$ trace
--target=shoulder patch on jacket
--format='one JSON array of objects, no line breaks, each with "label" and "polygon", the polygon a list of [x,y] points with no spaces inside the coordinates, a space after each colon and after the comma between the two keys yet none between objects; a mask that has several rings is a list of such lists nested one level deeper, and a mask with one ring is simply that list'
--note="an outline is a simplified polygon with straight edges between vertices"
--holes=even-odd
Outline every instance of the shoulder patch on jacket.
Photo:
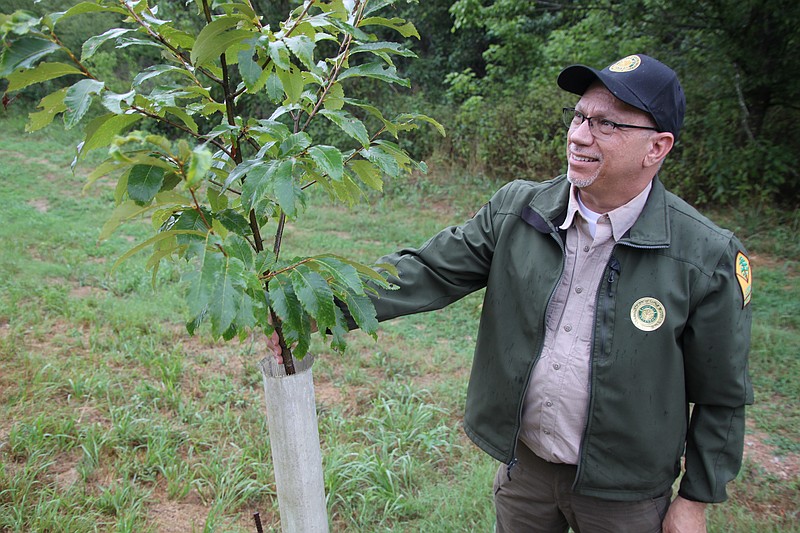
[{"label": "shoulder patch on jacket", "polygon": [[740,287],[743,299],[742,307],[743,308],[749,304],[751,300],[752,290],[752,274],[750,262],[747,256],[741,251],[739,251],[736,256],[735,265],[735,274]]}]

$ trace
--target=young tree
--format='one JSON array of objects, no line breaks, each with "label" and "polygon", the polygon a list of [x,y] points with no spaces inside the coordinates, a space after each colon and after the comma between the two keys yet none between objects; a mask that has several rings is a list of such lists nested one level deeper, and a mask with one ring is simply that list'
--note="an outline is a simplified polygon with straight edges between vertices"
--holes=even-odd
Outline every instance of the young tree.
[{"label": "young tree", "polygon": [[[149,217],[156,234],[123,254],[116,263],[149,248],[148,266],[155,277],[162,260],[184,260],[192,265],[187,276],[188,330],[191,334],[206,320],[213,336],[228,340],[258,330],[270,337],[277,332],[287,376],[295,373],[294,361],[307,355],[314,326],[336,351],[345,351],[346,309],[361,329],[374,336],[377,323],[366,285],[390,286],[381,271],[333,254],[286,258],[281,253],[285,224],[303,213],[308,189],[315,184],[335,200],[353,205],[369,189],[381,190],[383,179],[426,166],[413,160],[397,143],[399,136],[425,122],[444,132],[435,120],[416,113],[387,117],[375,106],[350,94],[360,79],[410,86],[398,73],[392,58],[415,56],[398,42],[379,38],[372,31],[392,32],[402,38],[419,37],[414,25],[398,17],[379,15],[396,0],[306,0],[278,24],[264,19],[250,0],[196,0],[187,2],[196,20],[188,20],[173,0],[90,0],[42,17],[23,11],[0,15],[0,78],[8,80],[3,105],[11,103],[14,93],[35,84],[56,79],[70,82],[42,98],[27,125],[29,131],[48,127],[59,115],[68,129],[87,121],[73,166],[95,150],[107,150],[109,156],[89,174],[89,185],[102,177],[116,178],[116,209],[99,233],[105,239],[124,222]],[[264,372],[281,518],[287,530],[328,530],[310,372],[271,388]],[[117,92],[90,66],[93,54],[112,47],[117,54],[140,48],[159,60],[132,76],[126,92]],[[84,36],[80,51],[68,48],[58,33],[63,21],[99,13],[115,15],[119,23],[101,34]],[[311,135],[320,121],[342,131],[335,143]],[[268,116],[252,116],[246,111],[267,108]]]},{"label": "young tree", "polygon": [[[386,118],[378,108],[349,94],[355,80],[367,78],[408,87],[411,83],[399,75],[392,58],[415,56],[398,42],[379,40],[370,30],[387,27],[401,38],[419,37],[411,22],[378,14],[395,0],[306,0],[281,23],[266,22],[250,0],[196,0],[186,3],[199,21],[200,32],[192,33],[166,16],[170,3],[161,8],[152,0],[93,0],[80,2],[67,10],[38,17],[24,11],[0,15],[0,34],[3,40],[0,75],[9,82],[3,100],[33,84],[60,78],[70,83],[41,99],[26,128],[31,131],[49,126],[58,115],[69,129],[89,119],[73,166],[95,150],[108,149],[108,157],[89,175],[89,184],[102,177],[116,177],[116,208],[99,235],[105,239],[123,222],[149,216],[156,234],[124,254],[117,263],[146,248],[152,252],[147,264],[155,277],[162,260],[180,258],[195,265],[188,279],[189,333],[208,320],[213,336],[230,339],[256,329],[268,335],[278,331],[287,372],[293,373],[293,357],[302,358],[308,350],[314,322],[335,350],[344,351],[346,324],[340,305],[346,307],[361,329],[374,336],[377,324],[364,282],[387,286],[385,278],[373,268],[330,254],[285,259],[280,253],[285,223],[303,213],[308,188],[317,184],[333,199],[352,205],[369,189],[381,189],[384,176],[394,177],[413,169],[425,171],[424,163],[413,161],[397,143],[398,136],[426,121],[444,133],[437,121],[415,113]],[[91,68],[88,61],[102,46],[120,51],[136,47],[156,48],[161,60],[136,73],[126,93],[113,93]],[[119,26],[85,38],[80,51],[67,48],[59,36],[59,25],[68,19],[97,13],[116,14]],[[337,146],[312,138],[310,126],[319,120],[337,126],[343,133]],[[241,112],[255,99],[272,105],[269,116],[247,116]]]}]

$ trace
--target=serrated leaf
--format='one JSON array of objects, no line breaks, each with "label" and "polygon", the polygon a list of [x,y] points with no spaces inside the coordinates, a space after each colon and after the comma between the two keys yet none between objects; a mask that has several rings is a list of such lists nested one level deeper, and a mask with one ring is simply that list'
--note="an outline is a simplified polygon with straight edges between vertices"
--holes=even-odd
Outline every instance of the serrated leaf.
[{"label": "serrated leaf", "polygon": [[446,136],[446,131],[442,124],[427,115],[415,113],[406,113],[398,116],[396,120],[399,123],[403,122],[404,123],[411,121],[422,121],[427,123],[431,125],[444,137]]},{"label": "serrated leaf", "polygon": [[330,110],[341,110],[344,105],[344,91],[342,85],[337,81],[330,89],[325,96],[324,103],[324,108]]},{"label": "serrated leaf", "polygon": [[298,211],[298,204],[304,204],[304,194],[294,178],[294,165],[292,161],[284,161],[277,167],[276,171],[272,176],[273,181],[272,186],[278,204],[288,217],[294,218]]},{"label": "serrated leaf", "polygon": [[191,52],[190,58],[193,65],[202,65],[222,55],[232,46],[237,44],[246,39],[254,36],[254,32],[238,29],[233,29],[242,19],[238,17],[223,16],[213,21],[203,28],[198,35]]},{"label": "serrated leaf", "polygon": [[325,280],[318,274],[304,265],[300,265],[292,270],[291,276],[292,283],[296,296],[307,313],[316,320],[319,328],[323,331],[335,322],[333,293]]},{"label": "serrated leaf", "polygon": [[364,294],[364,289],[357,270],[353,266],[346,263],[333,256],[321,256],[313,259],[308,265],[324,275],[328,280],[328,284],[334,287],[337,293],[352,292],[358,294]]},{"label": "serrated leaf", "polygon": [[128,28],[112,28],[102,34],[91,37],[85,41],[82,46],[81,61],[84,61],[88,59],[106,42],[136,30]]},{"label": "serrated leaf", "polygon": [[416,54],[399,43],[391,42],[368,42],[359,44],[351,49],[351,55],[368,52],[373,53],[384,53],[398,55],[404,57],[408,57],[417,58]]},{"label": "serrated leaf", "polygon": [[142,165],[136,165],[131,168],[128,178],[127,191],[130,198],[138,204],[143,205],[149,204],[160,190],[164,179],[164,169],[159,167]]},{"label": "serrated leaf", "polygon": [[371,146],[370,148],[361,150],[360,153],[368,160],[379,168],[386,174],[392,177],[396,177],[400,175],[403,169],[396,156],[390,153],[378,146]]},{"label": "serrated leaf", "polygon": [[347,307],[349,312],[360,329],[369,334],[375,339],[378,326],[378,322],[376,318],[376,311],[369,297],[362,295],[350,293],[346,293],[342,299]]},{"label": "serrated leaf", "polygon": [[187,303],[191,314],[197,318],[204,318],[207,313],[212,302],[212,298],[215,279],[223,264],[224,256],[218,249],[213,248],[209,241],[213,237],[209,234],[205,239],[206,245],[200,263],[196,272],[190,275],[191,281],[187,295]]},{"label": "serrated leaf", "polygon": [[268,47],[270,58],[278,69],[286,71],[291,70],[291,66],[289,51],[285,42],[281,40],[269,42]]},{"label": "serrated leaf", "polygon": [[48,40],[30,36],[26,36],[12,41],[10,45],[5,46],[0,54],[0,77],[6,77],[15,70],[19,68],[31,68],[36,61],[54,52],[60,48],[58,45]]},{"label": "serrated leaf", "polygon": [[205,234],[199,232],[188,230],[171,230],[159,233],[136,246],[126,252],[116,260],[111,270],[114,271],[119,267],[119,265],[140,251],[165,239],[173,238],[178,235],[188,235],[205,236]]},{"label": "serrated leaf", "polygon": [[239,235],[235,234],[231,234],[225,240],[223,247],[227,255],[237,258],[244,265],[248,268],[252,267],[254,263],[254,253],[253,249],[246,239]]},{"label": "serrated leaf", "polygon": [[29,114],[29,120],[25,128],[27,132],[31,132],[36,131],[50,124],[53,120],[56,114],[60,113],[66,110],[66,105],[64,101],[68,88],[63,88],[42,98],[37,107],[43,110]]},{"label": "serrated leaf", "polygon": [[121,115],[110,114],[99,117],[91,122],[87,127],[86,134],[86,138],[81,149],[81,158],[92,150],[108,146],[113,140],[118,135],[143,117],[137,114]]},{"label": "serrated leaf", "polygon": [[182,108],[174,106],[169,106],[164,108],[164,111],[175,116],[181,120],[187,128],[194,133],[198,133],[198,126],[194,119]]},{"label": "serrated leaf", "polygon": [[123,14],[127,14],[127,12],[124,8],[113,6],[106,6],[92,2],[86,1],[77,4],[65,11],[58,19],[58,21],[64,20],[70,17],[87,13],[108,12],[113,12]]},{"label": "serrated leaf", "polygon": [[289,103],[297,103],[300,99],[305,83],[302,73],[296,66],[292,65],[290,70],[277,69],[276,73],[280,81]]},{"label": "serrated leaf", "polygon": [[233,232],[240,235],[248,235],[252,233],[250,225],[247,219],[243,215],[232,209],[225,209],[218,212],[214,215],[216,219],[220,221],[224,227]]},{"label": "serrated leaf", "polygon": [[365,77],[378,79],[390,83],[395,83],[406,87],[410,87],[410,80],[398,76],[396,67],[392,66],[386,66],[385,64],[377,62],[371,62],[346,69],[339,75],[339,80],[342,80],[353,77]]},{"label": "serrated leaf", "polygon": [[341,128],[345,133],[352,137],[364,147],[369,146],[369,136],[366,128],[363,123],[346,111],[329,109],[321,109],[319,113]]},{"label": "serrated leaf", "polygon": [[291,135],[281,143],[279,153],[281,157],[290,157],[301,153],[307,149],[311,145],[312,139],[306,132],[300,132]]},{"label": "serrated leaf", "polygon": [[284,94],[284,90],[282,82],[279,76],[273,71],[268,75],[266,82],[266,86],[267,94],[271,102],[278,102],[282,99]]},{"label": "serrated leaf", "polygon": [[[126,112],[133,102],[136,92],[132,90],[126,93],[121,94],[113,93],[107,91],[102,95],[101,104],[107,109],[113,113],[120,115]],[[124,103],[128,106],[123,109],[121,105]]]},{"label": "serrated leaf", "polygon": [[368,161],[362,160],[353,160],[348,163],[348,167],[353,170],[357,177],[366,185],[374,190],[382,191],[383,180],[379,168]]},{"label": "serrated leaf", "polygon": [[7,77],[9,83],[6,90],[9,92],[17,91],[34,84],[72,74],[78,74],[83,75],[83,72],[71,65],[60,63],[41,63],[32,69],[20,70],[11,73]]},{"label": "serrated leaf", "polygon": [[308,69],[313,70],[317,68],[314,62],[313,55],[316,44],[307,35],[296,35],[284,39],[286,45],[291,51]]},{"label": "serrated leaf", "polygon": [[211,321],[213,335],[220,336],[229,329],[238,314],[240,305],[245,296],[242,280],[244,269],[243,265],[237,258],[229,256],[222,256],[221,261],[213,281],[213,287],[211,295],[212,300],[209,306],[208,314]]},{"label": "serrated leaf", "polygon": [[245,86],[249,92],[253,92],[257,90],[257,86],[262,75],[263,71],[258,62],[254,59],[255,51],[253,47],[255,39],[249,39],[248,41],[244,41],[250,45],[238,53],[238,68]]},{"label": "serrated leaf", "polygon": [[161,64],[151,66],[145,69],[134,77],[132,84],[133,87],[138,87],[145,81],[165,73],[168,72],[172,72],[181,71],[183,74],[187,72],[183,69],[173,65]]},{"label": "serrated leaf", "polygon": [[374,25],[384,26],[392,29],[398,32],[404,37],[409,37],[413,36],[420,40],[420,36],[413,24],[401,18],[397,17],[389,19],[382,17],[369,17],[363,19],[359,25],[359,27]]},{"label": "serrated leaf", "polygon": [[92,101],[92,96],[98,94],[104,87],[104,83],[93,79],[86,79],[80,81],[68,88],[64,100],[66,107],[64,115],[65,123],[65,127],[68,129],[74,126],[81,120],[88,110]]},{"label": "serrated leaf", "polygon": [[210,150],[202,146],[198,146],[193,150],[188,163],[188,167],[186,173],[186,187],[192,188],[197,187],[200,183],[207,175],[213,162],[213,155]]},{"label": "serrated leaf", "polygon": [[310,147],[308,153],[317,166],[321,171],[329,176],[334,180],[341,181],[344,169],[343,159],[341,151],[332,146],[319,145]]}]

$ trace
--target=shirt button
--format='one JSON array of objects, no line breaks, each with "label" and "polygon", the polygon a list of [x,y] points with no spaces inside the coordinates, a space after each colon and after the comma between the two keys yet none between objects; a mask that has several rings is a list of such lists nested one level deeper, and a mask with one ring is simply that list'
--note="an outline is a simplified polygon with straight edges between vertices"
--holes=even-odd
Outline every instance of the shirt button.
[{"label": "shirt button", "polygon": [[564,329],[566,332],[570,332],[572,329],[571,325],[566,325],[565,327],[564,325]]},{"label": "shirt button", "polygon": [[555,370],[559,370],[561,365],[559,363],[555,363],[554,362],[553,367]]},{"label": "shirt button", "polygon": [[581,287],[577,287],[575,290],[575,292],[579,294],[583,292],[583,288]]},{"label": "shirt button", "polygon": [[550,431],[548,430],[544,430],[544,434],[546,435],[550,435]]},{"label": "shirt button", "polygon": [[587,245],[585,246],[584,246],[583,250],[584,252],[588,252],[590,249],[591,248]]},{"label": "shirt button", "polygon": [[552,407],[553,403],[550,401],[548,401],[544,404],[548,407]]}]

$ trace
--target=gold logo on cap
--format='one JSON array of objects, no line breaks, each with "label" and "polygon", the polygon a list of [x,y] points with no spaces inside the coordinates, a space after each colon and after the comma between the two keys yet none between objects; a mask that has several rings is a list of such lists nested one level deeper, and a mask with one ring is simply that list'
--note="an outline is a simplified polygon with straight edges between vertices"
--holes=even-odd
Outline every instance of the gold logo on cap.
[{"label": "gold logo on cap", "polygon": [[666,316],[665,308],[661,302],[655,298],[651,297],[645,297],[636,301],[631,308],[631,319],[634,325],[639,329],[643,331],[653,331],[659,328],[664,323]]},{"label": "gold logo on cap", "polygon": [[637,55],[630,55],[618,61],[609,67],[609,70],[612,72],[623,73],[632,71],[639,67],[641,63],[641,58]]}]

